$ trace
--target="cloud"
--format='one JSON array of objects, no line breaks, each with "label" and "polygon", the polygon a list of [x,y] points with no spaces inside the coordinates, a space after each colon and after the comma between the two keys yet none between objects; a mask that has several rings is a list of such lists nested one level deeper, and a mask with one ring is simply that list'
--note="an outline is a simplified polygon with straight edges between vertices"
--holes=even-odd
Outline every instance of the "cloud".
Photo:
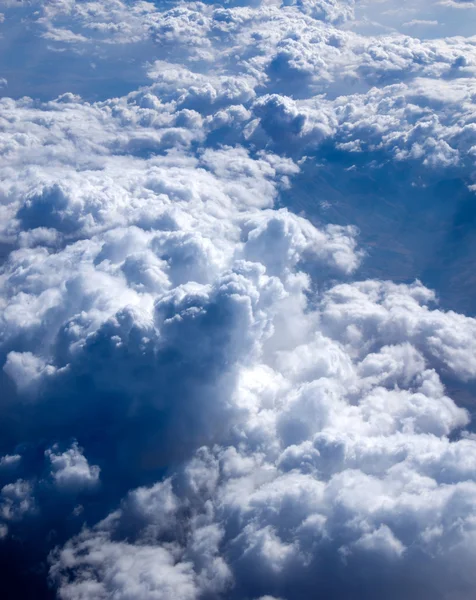
[{"label": "cloud", "polygon": [[[7,557],[22,548],[16,571],[1,571],[9,597],[27,597],[28,584],[49,581],[61,599],[116,598],[298,600],[309,597],[468,600],[474,588],[475,441],[468,406],[476,376],[475,322],[424,285],[432,278],[422,260],[439,249],[471,286],[474,155],[475,49],[471,38],[442,36],[465,31],[461,10],[443,3],[432,9],[423,1],[403,10],[390,2],[367,4],[335,0],[215,3],[63,2],[4,3],[6,34],[0,41],[0,74],[10,81],[0,102],[0,359],[0,551]],[[392,252],[398,256],[399,276],[393,281]]]},{"label": "cloud", "polygon": [[71,447],[71,448],[62,453],[57,452],[58,448],[54,447],[46,451],[46,455],[51,464],[52,475],[55,483],[59,488],[68,489],[78,489],[91,487],[95,487],[99,481],[100,470],[98,466],[90,466],[76,442]]},{"label": "cloud", "polygon": [[[171,478],[148,489],[141,488],[130,494],[118,510],[97,526],[68,543],[55,558],[51,574],[60,582],[62,597],[81,598],[76,582],[88,582],[88,586],[104,585],[134,547],[147,554],[152,539],[158,548],[169,548],[170,531],[182,530],[175,556],[176,577],[185,569],[194,570],[196,598],[210,591],[210,585],[215,593],[226,588],[228,597],[240,597],[246,591],[257,596],[267,591],[298,599],[309,590],[330,590],[339,595],[359,590],[363,597],[377,597],[382,591],[397,599],[404,592],[416,598],[422,589],[438,589],[444,595],[460,587],[462,597],[467,597],[472,584],[463,563],[450,578],[444,565],[469,551],[473,542],[471,508],[475,491],[470,458],[465,469],[456,457],[467,453],[473,445],[463,439],[452,442],[433,433],[431,422],[425,417],[416,428],[407,419],[397,415],[395,423],[406,423],[401,430],[390,433],[384,422],[392,414],[376,405],[342,403],[335,388],[332,402],[328,393],[313,396],[323,409],[327,401],[327,416],[300,443],[288,445],[278,433],[279,448],[273,435],[269,434],[270,445],[263,443],[253,452],[246,441],[239,450],[235,447],[204,449]],[[113,546],[118,555],[114,568],[100,558],[103,571],[94,576],[95,548],[107,546],[119,537]],[[182,593],[180,580],[164,593],[158,584],[138,586],[136,594],[146,594],[148,588],[168,599]],[[409,396],[397,390],[398,402],[414,412]],[[135,576],[132,572],[119,587],[118,594],[125,594]],[[207,551],[205,575],[203,553],[195,554],[197,538]],[[377,587],[373,567],[382,564]],[[434,398],[432,402],[442,408],[446,400]],[[264,427],[270,427],[270,419],[262,416]],[[456,518],[461,524],[456,533],[453,526]],[[371,412],[378,419],[371,425]]]},{"label": "cloud", "polygon": [[26,481],[19,479],[13,483],[7,484],[0,490],[1,502],[0,514],[2,519],[7,522],[21,519],[24,514],[34,510],[34,501],[31,495],[31,485]]},{"label": "cloud", "polygon": [[[350,334],[351,343],[361,350],[363,340],[367,351],[372,348],[377,336],[382,335],[385,340],[393,344],[408,341],[427,355],[430,360],[450,371],[460,379],[474,378],[476,366],[471,360],[472,352],[468,350],[472,343],[472,328],[475,322],[453,312],[445,313],[438,310],[428,310],[427,303],[432,301],[432,294],[418,283],[411,286],[396,286],[392,284],[368,281],[360,284],[338,286],[330,291],[324,302],[323,320],[331,329],[336,328],[339,332],[339,339],[345,340],[345,336]],[[345,322],[340,321],[341,316]]]},{"label": "cloud", "polygon": [[[440,0],[436,2],[431,2],[427,0],[415,0],[410,4],[403,5],[392,0],[384,0],[380,2],[363,2],[357,6],[356,15],[359,30],[364,31],[380,31],[384,28],[408,32],[407,23],[413,21],[418,24],[418,37],[429,38],[457,36],[472,36],[468,24],[468,17],[475,8],[475,4],[470,0]],[[439,26],[436,33],[433,23],[436,19]]]}]

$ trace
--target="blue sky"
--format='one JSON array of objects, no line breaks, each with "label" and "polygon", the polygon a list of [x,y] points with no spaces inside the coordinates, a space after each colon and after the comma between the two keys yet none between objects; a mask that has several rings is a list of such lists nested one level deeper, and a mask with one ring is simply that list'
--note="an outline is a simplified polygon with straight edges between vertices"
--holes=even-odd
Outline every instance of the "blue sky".
[{"label": "blue sky", "polygon": [[346,600],[472,600],[475,584],[476,441],[473,423],[476,365],[475,275],[476,39],[472,35],[476,3],[465,1],[354,2],[350,0],[187,2],[4,0],[0,5],[0,555],[3,599],[58,598],[65,600],[300,600],[325,597]]}]

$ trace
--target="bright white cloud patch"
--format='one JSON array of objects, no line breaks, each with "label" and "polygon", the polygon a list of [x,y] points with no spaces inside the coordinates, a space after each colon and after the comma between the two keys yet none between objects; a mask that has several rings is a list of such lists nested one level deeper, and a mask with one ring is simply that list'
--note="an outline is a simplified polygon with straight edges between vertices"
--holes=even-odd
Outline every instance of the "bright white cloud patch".
[{"label": "bright white cloud patch", "polygon": [[[471,282],[473,241],[466,225],[473,223],[476,83],[476,49],[464,26],[474,3],[367,3],[340,0],[160,3],[110,0],[103,2],[3,2],[0,117],[0,386],[0,557],[19,544],[26,549],[17,584],[8,568],[1,574],[17,598],[27,597],[30,578],[40,599],[49,580],[63,600],[205,600],[209,598],[292,600],[311,598],[470,600],[475,586],[476,510],[476,444],[469,410],[476,376],[476,319],[440,306],[437,294],[417,280],[388,281],[385,251],[397,253],[402,264],[434,251],[429,236],[438,247],[454,249],[454,236],[462,240],[461,276]],[[376,245],[389,213],[393,218],[397,247]],[[384,267],[363,279],[358,270],[381,251]],[[363,239],[349,214],[366,223],[371,201],[378,208]],[[433,215],[422,227],[407,218],[409,206]],[[419,252],[406,245],[411,236],[420,240]],[[440,224],[452,221],[449,235]]]},{"label": "bright white cloud patch", "polygon": [[55,483],[59,488],[75,490],[83,488],[94,487],[98,484],[100,471],[99,466],[90,466],[76,442],[71,448],[62,453],[57,452],[57,448],[53,448],[46,451],[46,455],[51,464],[52,476]]}]

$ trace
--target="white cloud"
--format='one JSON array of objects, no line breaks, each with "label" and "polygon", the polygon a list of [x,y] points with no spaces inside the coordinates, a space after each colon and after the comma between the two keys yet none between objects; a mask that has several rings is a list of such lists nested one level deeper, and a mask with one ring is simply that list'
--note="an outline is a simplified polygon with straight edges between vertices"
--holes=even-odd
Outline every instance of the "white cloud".
[{"label": "white cloud", "polygon": [[[308,164],[334,194],[352,201],[352,172],[366,171],[385,204],[395,164],[422,190],[439,178],[474,183],[475,46],[472,39],[462,37],[431,39],[426,30],[454,31],[440,18],[456,8],[440,4],[430,20],[426,1],[402,11],[391,2],[365,4],[334,0],[287,2],[180,3],[173,6],[116,0],[99,3],[52,2],[4,3],[8,30],[0,45],[12,42],[11,63],[1,62],[13,98],[1,98],[0,166],[0,350],[2,372],[0,536],[21,539],[44,557],[58,543],[50,563],[52,577],[63,599],[197,599],[213,597],[295,600],[317,594],[327,597],[468,599],[476,583],[471,565],[475,557],[476,446],[468,412],[452,398],[456,386],[471,390],[476,374],[476,320],[438,306],[436,294],[420,283],[397,284],[377,278],[359,282],[359,266],[365,259],[356,228],[305,219],[314,206],[333,203],[316,195],[312,177],[299,216],[283,205]],[[38,68],[23,68],[18,25],[28,20],[31,59],[38,56]],[[387,17],[397,9],[397,24],[420,38],[388,30]],[[44,55],[51,61],[55,81],[44,82]],[[332,166],[344,155],[343,166],[333,180]]]},{"label": "white cloud", "polygon": [[[188,600],[194,600],[198,597],[194,580],[194,574],[190,565],[186,563],[177,564],[172,548],[170,552],[164,548],[144,545],[139,547],[128,544],[111,544],[107,539],[90,541],[86,539],[82,546],[83,554],[92,562],[87,565],[97,573],[98,580],[94,581],[87,577],[78,578],[67,588],[60,592],[60,597],[66,600],[94,598],[106,598],[112,595],[121,600],[133,597],[138,599],[171,600],[178,597]],[[81,559],[69,553],[69,567],[74,568],[81,565]]]},{"label": "white cloud", "polygon": [[35,510],[35,503],[32,494],[32,485],[27,481],[19,479],[12,483],[8,484],[2,487],[0,491],[0,518],[7,522],[21,520],[23,516]]},{"label": "white cloud", "polygon": [[438,310],[429,310],[427,304],[433,300],[432,294],[420,284],[416,283],[411,286],[397,285],[386,282],[368,281],[360,283],[340,285],[330,290],[324,299],[323,308],[323,322],[336,333],[339,340],[350,343],[359,352],[371,350],[376,341],[393,344],[408,341],[427,355],[430,360],[443,367],[461,379],[470,379],[476,376],[476,364],[473,360],[474,353],[472,349],[475,321],[453,312],[444,313]]},{"label": "white cloud", "polygon": [[47,450],[45,454],[51,464],[51,471],[54,482],[61,489],[74,491],[97,486],[99,482],[100,469],[97,465],[90,466],[87,460],[76,442],[69,449],[62,453],[55,447]]},{"label": "white cloud", "polygon": [[19,463],[21,459],[21,455],[15,454],[17,455],[6,455],[0,458],[0,467],[3,468],[10,468],[14,467]]}]

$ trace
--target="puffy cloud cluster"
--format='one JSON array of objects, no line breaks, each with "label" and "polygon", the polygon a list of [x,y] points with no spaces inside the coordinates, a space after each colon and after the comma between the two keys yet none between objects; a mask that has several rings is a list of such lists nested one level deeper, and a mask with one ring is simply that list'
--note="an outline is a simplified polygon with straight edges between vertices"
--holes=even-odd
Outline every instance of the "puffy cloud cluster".
[{"label": "puffy cloud cluster", "polygon": [[[472,223],[475,89],[475,40],[464,38],[412,37],[411,31],[438,27],[440,15],[466,13],[456,2],[438,5],[437,25],[429,25],[426,1],[401,14],[400,32],[388,30],[385,14],[394,14],[394,2],[380,2],[379,6],[343,0],[173,3],[122,1],[1,3],[5,22],[10,25],[0,47],[20,48],[28,40],[30,52],[0,59],[0,75],[6,80],[0,101],[0,560],[19,547],[27,549],[15,572],[1,571],[8,598],[32,597],[18,580],[49,582],[63,600],[298,600],[311,597],[470,600],[476,581],[471,564],[475,559],[476,437],[471,432],[470,412],[456,400],[471,396],[476,376],[476,320],[439,305],[437,295],[406,272],[399,284],[386,281],[393,270],[385,263],[367,278],[360,271],[378,253],[371,246],[383,234],[381,250],[392,252],[389,231],[398,237],[397,254],[416,262],[435,247],[425,237],[418,251],[404,245],[412,235],[420,240],[434,230],[438,245],[453,248],[436,221],[451,218],[471,257],[465,222]],[[408,210],[433,212],[431,223],[408,225]],[[48,597],[47,588],[37,587],[34,597]]]},{"label": "puffy cloud cluster", "polygon": [[78,489],[90,487],[94,487],[98,484],[100,471],[99,466],[90,466],[76,443],[74,443],[71,448],[62,453],[57,453],[57,448],[50,449],[45,452],[51,464],[52,475],[55,485],[61,488],[68,489]]},{"label": "puffy cloud cluster", "polygon": [[[317,593],[361,597],[419,598],[422,593],[442,597],[469,598],[475,582],[468,567],[474,559],[475,444],[472,435],[463,432],[469,421],[467,412],[449,399],[433,364],[462,378],[475,376],[475,365],[471,363],[474,321],[456,314],[427,309],[433,295],[421,285],[408,286],[371,282],[338,285],[325,294],[319,306],[308,314],[300,313],[301,330],[285,336],[281,331],[296,314],[276,316],[275,330],[251,365],[242,365],[229,398],[242,415],[220,445],[201,448],[193,457],[160,483],[131,491],[118,509],[95,527],[82,532],[54,556],[52,572],[62,598],[117,597],[197,598],[221,595],[232,598],[257,597],[267,594],[294,599]],[[458,356],[458,347],[470,358],[469,362]],[[148,564],[159,565],[152,572]]]},{"label": "puffy cloud cluster", "polygon": [[[81,504],[77,504],[84,494],[88,495],[98,487],[99,483],[100,470],[98,466],[89,464],[77,442],[74,442],[62,453],[57,444],[41,452],[41,444],[35,447],[30,444],[20,449],[21,454],[3,456],[0,461],[0,530],[2,538],[28,538],[28,528],[33,527],[43,528],[42,519],[46,517],[46,521],[55,513],[55,519],[67,518],[76,504],[76,511],[82,512]],[[48,522],[47,528],[52,524]]]}]

